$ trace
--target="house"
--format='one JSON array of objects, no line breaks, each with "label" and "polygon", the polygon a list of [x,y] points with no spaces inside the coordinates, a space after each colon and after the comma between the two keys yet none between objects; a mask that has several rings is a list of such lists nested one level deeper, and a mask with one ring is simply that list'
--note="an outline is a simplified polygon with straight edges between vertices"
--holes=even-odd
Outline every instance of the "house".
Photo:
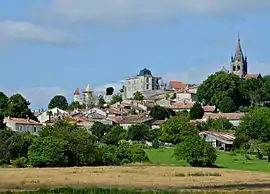
[{"label": "house", "polygon": [[153,128],[151,129],[159,129],[161,125],[165,123],[166,120],[157,120],[153,122],[151,127]]},{"label": "house", "polygon": [[171,101],[170,100],[162,99],[157,101],[156,100],[156,104],[160,106],[164,106],[162,107],[166,106],[170,106],[171,105]]},{"label": "house", "polygon": [[174,90],[188,89],[189,86],[192,86],[189,84],[184,84],[183,82],[175,81],[170,81],[168,86],[167,87],[168,90],[171,90],[176,91]]},{"label": "house", "polygon": [[42,124],[42,123],[37,122],[28,118],[29,119],[19,118],[6,117],[5,119],[4,117],[4,122],[8,128],[9,128],[13,131],[20,132],[29,132],[35,134],[41,130]]},{"label": "house", "polygon": [[62,114],[68,114],[68,112],[67,112],[56,107],[56,108],[46,110],[40,113],[37,117],[38,120],[42,123],[44,123],[48,121],[52,118],[58,116]]},{"label": "house", "polygon": [[76,123],[78,127],[87,128],[85,129],[90,129],[94,123],[94,122],[89,120],[89,119],[81,117],[73,117],[74,120],[76,120]]},{"label": "house", "polygon": [[262,78],[261,74],[246,74],[244,77],[245,80],[250,79],[261,79]]},{"label": "house", "polygon": [[229,120],[230,124],[231,122],[234,127],[240,126],[239,125],[240,123],[245,114],[243,113],[207,113],[209,114],[205,114],[201,120],[202,121],[206,122],[210,119],[218,119],[223,118]]},{"label": "house", "polygon": [[182,90],[176,93],[176,103],[185,103],[183,102],[190,103],[195,102],[196,98],[196,94],[194,93],[192,93],[185,89],[186,90]]},{"label": "house", "polygon": [[196,102],[191,102],[193,103],[179,103],[173,104],[169,106],[167,106],[165,107],[173,110],[176,112],[188,111],[189,112],[191,108],[192,108],[195,103]]},{"label": "house", "polygon": [[141,114],[137,115],[129,115],[125,117],[122,117],[119,123],[124,129],[129,129],[127,128],[133,125],[140,124],[145,124],[151,127],[153,122],[154,122],[154,119],[150,117],[146,114]]},{"label": "house", "polygon": [[205,139],[206,142],[208,142],[212,143],[213,147],[214,147],[220,150],[230,150],[232,149],[232,145],[235,138],[234,133],[230,132],[225,132],[207,131],[203,131],[199,133],[200,136]]}]

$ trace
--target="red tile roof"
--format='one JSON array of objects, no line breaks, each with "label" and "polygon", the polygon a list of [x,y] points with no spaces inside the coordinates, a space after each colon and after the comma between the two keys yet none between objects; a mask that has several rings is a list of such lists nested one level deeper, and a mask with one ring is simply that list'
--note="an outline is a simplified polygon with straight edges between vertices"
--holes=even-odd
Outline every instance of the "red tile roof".
[{"label": "red tile roof", "polygon": [[193,107],[194,103],[178,103],[168,106],[167,107],[167,108],[174,109],[189,109]]},{"label": "red tile roof", "polygon": [[216,108],[215,106],[205,106],[201,107],[203,108],[205,112],[214,112]]},{"label": "red tile roof", "polygon": [[80,95],[80,92],[78,88],[77,88],[74,93],[74,95]]},{"label": "red tile roof", "polygon": [[189,84],[184,84],[183,82],[175,81],[170,81],[170,85],[175,89],[183,89],[188,87],[189,86],[191,85]]},{"label": "red tile roof", "polygon": [[205,114],[203,117],[203,119],[207,118],[214,119],[225,118],[229,120],[241,120],[244,116],[246,114],[242,113],[207,113],[209,114]]},{"label": "red tile roof", "polygon": [[230,132],[224,132],[208,131],[203,131],[201,132],[200,133],[200,134],[205,135],[210,135],[218,139],[226,141],[234,141],[235,137],[234,133]]},{"label": "red tile roof", "polygon": [[261,74],[246,74],[244,78],[247,79],[258,79],[260,75]]},{"label": "red tile roof", "polygon": [[43,124],[30,119],[18,118],[6,118],[9,120],[17,124],[21,124],[34,125],[41,125]]}]

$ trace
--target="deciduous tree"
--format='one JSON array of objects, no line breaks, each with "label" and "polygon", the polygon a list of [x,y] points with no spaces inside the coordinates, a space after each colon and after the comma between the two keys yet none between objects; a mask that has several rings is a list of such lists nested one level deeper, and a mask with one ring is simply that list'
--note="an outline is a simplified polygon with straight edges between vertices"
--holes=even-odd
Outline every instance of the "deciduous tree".
[{"label": "deciduous tree", "polygon": [[50,102],[48,106],[49,109],[52,109],[57,107],[58,108],[63,110],[67,110],[68,106],[68,102],[66,98],[64,96],[60,95],[57,95],[53,97]]},{"label": "deciduous tree", "polygon": [[106,95],[113,95],[114,91],[114,88],[113,87],[109,87],[107,88],[106,89]]},{"label": "deciduous tree", "polygon": [[191,108],[189,113],[190,115],[190,119],[200,119],[202,118],[204,114],[204,110],[201,105],[200,103],[195,103],[192,108]]},{"label": "deciduous tree", "polygon": [[144,97],[142,93],[138,91],[136,91],[133,95],[133,99],[139,101],[143,101],[144,99]]}]

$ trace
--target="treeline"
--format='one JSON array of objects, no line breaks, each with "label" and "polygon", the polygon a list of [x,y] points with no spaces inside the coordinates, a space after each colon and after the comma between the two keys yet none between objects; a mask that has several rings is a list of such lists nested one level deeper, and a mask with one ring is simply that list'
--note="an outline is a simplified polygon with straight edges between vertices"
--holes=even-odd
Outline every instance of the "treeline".
[{"label": "treeline", "polygon": [[[144,162],[148,162],[149,160],[144,151],[139,145],[131,145],[127,142],[117,142],[117,144],[105,144],[98,141],[98,137],[85,129],[79,128],[75,125],[71,124],[66,121],[60,121],[51,126],[45,126],[39,134],[38,136],[34,136],[28,133],[17,133],[4,129],[0,130],[0,162],[3,164],[13,164],[19,167],[25,167],[29,165],[36,167],[56,167],[79,166],[108,165],[117,165],[127,163]],[[116,126],[107,131],[109,135],[114,132],[111,131],[117,131]],[[107,125],[102,126],[98,122],[95,126],[102,127],[101,129]]]},{"label": "treeline", "polygon": [[199,87],[196,94],[198,102],[200,102],[206,105],[216,105],[221,112],[231,112],[240,111],[245,112],[251,109],[258,108],[262,106],[269,106],[270,98],[270,76],[265,76],[261,78],[255,79],[253,78],[244,80],[233,74],[224,72],[221,71],[209,76]]}]

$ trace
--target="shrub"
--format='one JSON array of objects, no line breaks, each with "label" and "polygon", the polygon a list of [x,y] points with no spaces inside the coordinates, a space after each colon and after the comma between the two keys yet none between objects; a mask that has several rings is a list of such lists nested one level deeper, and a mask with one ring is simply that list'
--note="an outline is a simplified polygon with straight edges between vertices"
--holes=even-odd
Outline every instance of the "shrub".
[{"label": "shrub", "polygon": [[217,158],[216,150],[215,149],[211,144],[204,141],[204,139],[197,135],[193,136],[187,136],[182,143],[179,144],[175,147],[174,154],[177,160],[183,160],[187,162],[192,166],[200,167],[203,166],[213,166],[213,165]]},{"label": "shrub", "polygon": [[160,147],[160,143],[158,139],[154,139],[153,143],[152,141],[152,146],[154,149],[158,149]]},{"label": "shrub", "polygon": [[19,157],[21,158],[18,158],[11,163],[18,168],[23,168],[27,167],[27,158],[23,157]]}]

